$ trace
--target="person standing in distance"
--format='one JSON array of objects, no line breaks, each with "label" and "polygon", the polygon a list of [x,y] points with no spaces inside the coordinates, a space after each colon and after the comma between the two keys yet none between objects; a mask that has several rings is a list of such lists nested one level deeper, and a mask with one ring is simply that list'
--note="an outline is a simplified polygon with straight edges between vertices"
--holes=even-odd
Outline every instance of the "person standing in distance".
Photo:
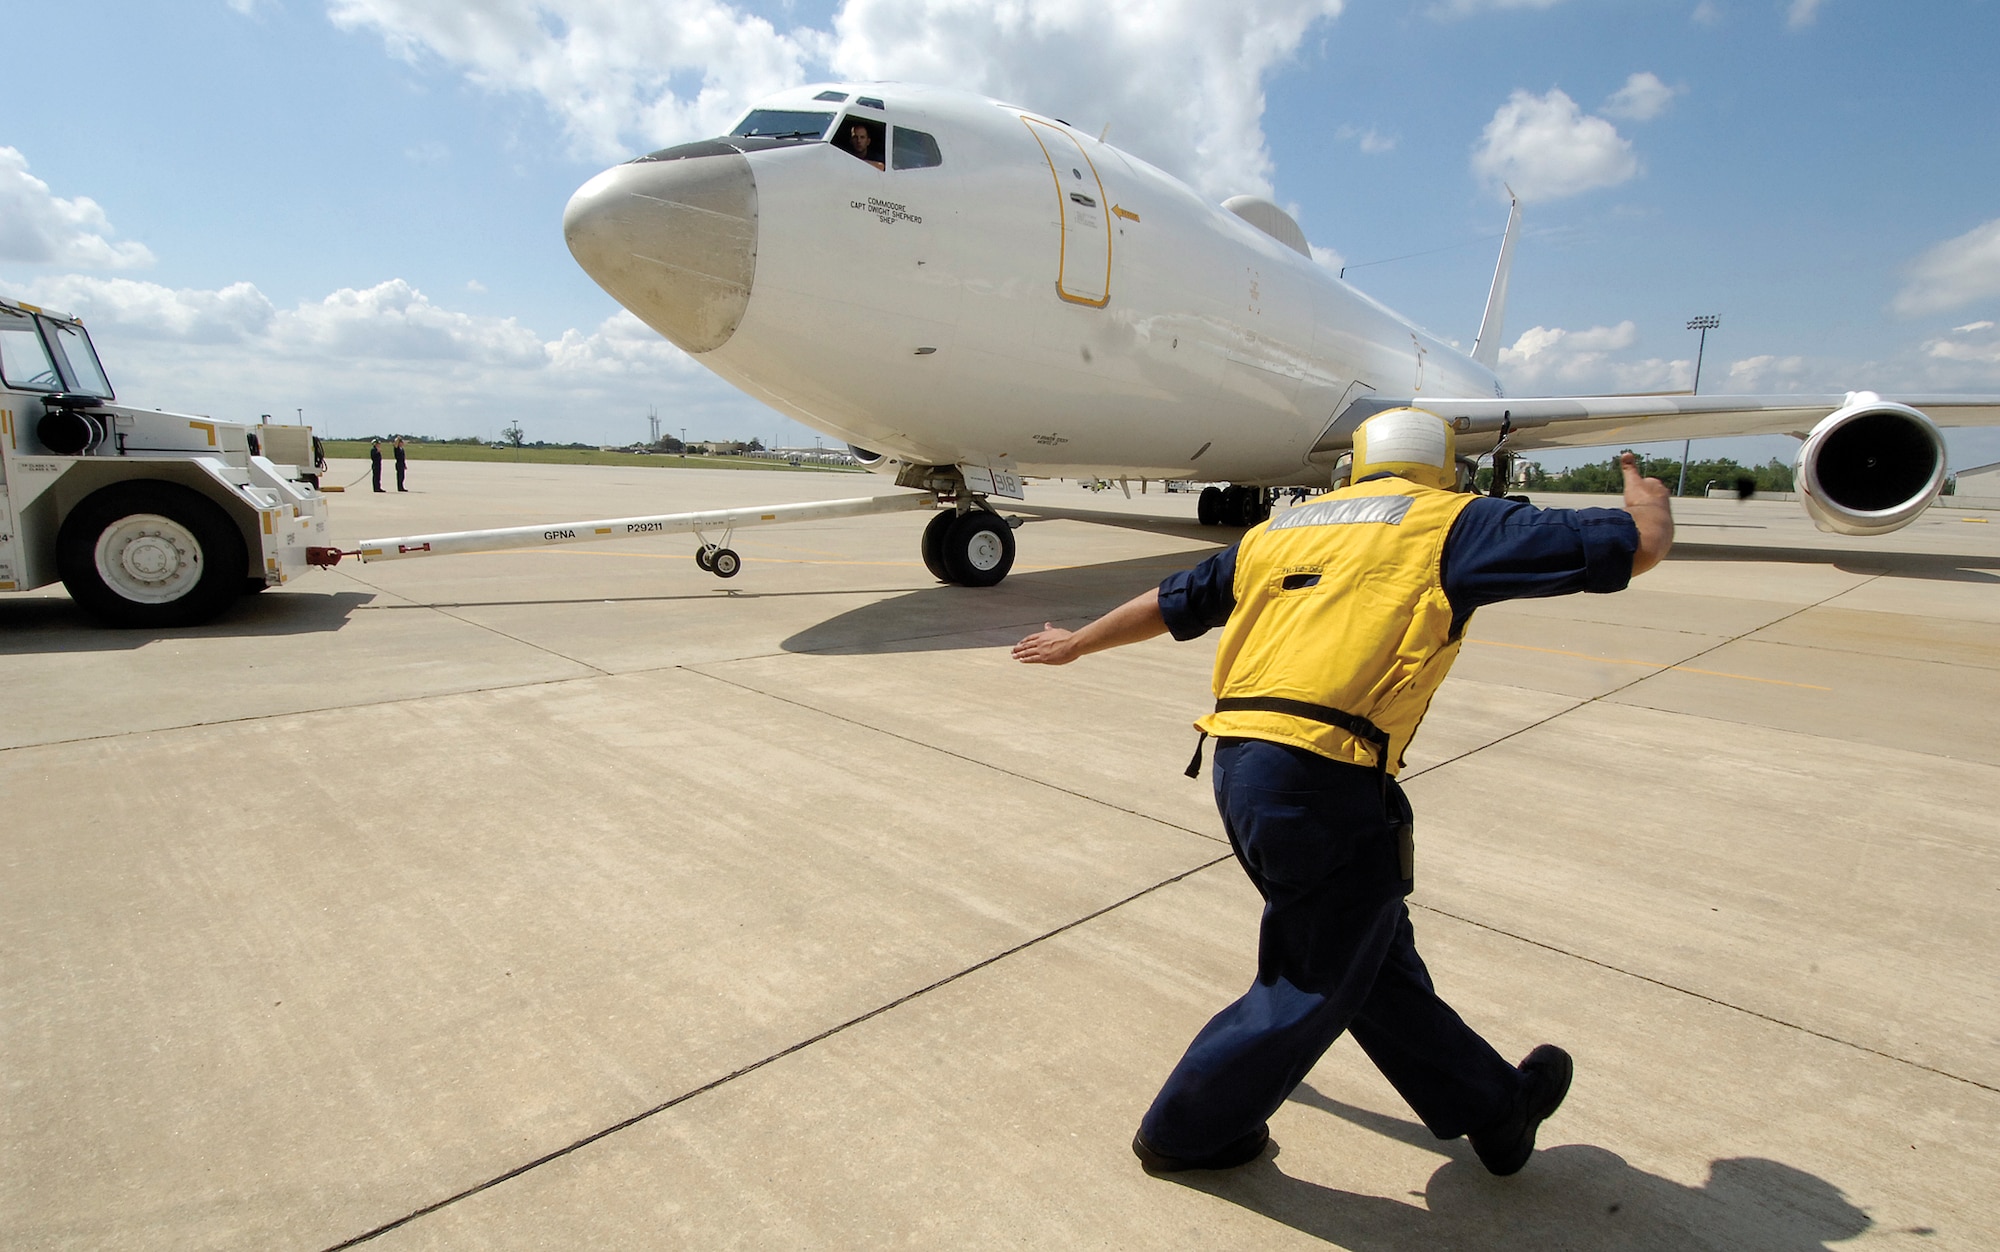
[{"label": "person standing in distance", "polygon": [[1664,558],[1674,534],[1667,489],[1623,454],[1624,509],[1549,509],[1457,492],[1452,426],[1425,410],[1399,408],[1370,417],[1355,433],[1352,483],[1250,529],[1240,541],[1074,632],[1049,625],[1013,646],[1017,661],[1053,665],[1169,632],[1182,641],[1220,627],[1212,711],[1195,725],[1216,740],[1213,790],[1237,859],[1264,898],[1255,983],[1199,1031],[1142,1120],[1132,1147],[1148,1172],[1232,1168],[1264,1154],[1270,1117],[1342,1032],[1347,1031],[1436,1137],[1467,1137],[1490,1172],[1511,1175],[1529,1160],[1538,1127],[1566,1096],[1574,1066],[1564,1050],[1545,1043],[1511,1066],[1440,998],[1418,953],[1405,899],[1414,885],[1412,811],[1394,775],[1479,606],[1507,599],[1617,590]]},{"label": "person standing in distance", "polygon": [[396,491],[401,492],[406,491],[405,480],[407,463],[404,438],[400,436],[394,438],[393,447],[393,454],[396,483]]},{"label": "person standing in distance", "polygon": [[371,465],[372,491],[379,493],[384,491],[382,484],[382,454],[379,439],[372,439],[369,454]]}]

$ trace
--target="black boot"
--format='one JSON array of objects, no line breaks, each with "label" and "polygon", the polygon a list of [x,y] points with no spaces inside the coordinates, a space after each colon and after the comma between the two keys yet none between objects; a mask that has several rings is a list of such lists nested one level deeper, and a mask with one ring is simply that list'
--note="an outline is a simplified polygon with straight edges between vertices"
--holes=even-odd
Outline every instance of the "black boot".
[{"label": "black boot", "polygon": [[1523,1077],[1521,1094],[1514,1110],[1494,1125],[1468,1136],[1481,1162],[1496,1176],[1509,1176],[1521,1170],[1534,1150],[1537,1128],[1560,1107],[1573,1078],[1573,1060],[1567,1052],[1555,1045],[1545,1044],[1534,1048],[1517,1068]]}]

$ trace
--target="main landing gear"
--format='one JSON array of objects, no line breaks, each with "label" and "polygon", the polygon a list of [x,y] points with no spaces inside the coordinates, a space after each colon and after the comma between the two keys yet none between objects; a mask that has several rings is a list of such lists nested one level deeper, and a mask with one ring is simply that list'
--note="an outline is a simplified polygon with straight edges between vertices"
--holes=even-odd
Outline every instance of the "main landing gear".
[{"label": "main landing gear", "polygon": [[1233,486],[1220,488],[1212,486],[1204,488],[1198,498],[1198,519],[1203,526],[1225,525],[1236,527],[1254,526],[1268,519],[1271,513],[1270,494],[1265,488]]},{"label": "main landing gear", "polygon": [[996,585],[1006,577],[1015,559],[1016,547],[1010,523],[982,505],[974,505],[962,511],[952,509],[938,512],[925,527],[922,539],[922,554],[927,569],[940,581],[960,586],[985,587]]}]

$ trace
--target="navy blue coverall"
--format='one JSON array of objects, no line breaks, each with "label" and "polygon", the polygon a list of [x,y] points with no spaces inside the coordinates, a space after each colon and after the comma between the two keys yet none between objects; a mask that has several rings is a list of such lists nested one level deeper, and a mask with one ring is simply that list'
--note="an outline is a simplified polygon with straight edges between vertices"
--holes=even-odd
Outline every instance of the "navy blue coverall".
[{"label": "navy blue coverall", "polygon": [[[1347,1030],[1433,1134],[1444,1140],[1483,1130],[1511,1115],[1522,1096],[1522,1076],[1438,996],[1414,943],[1392,819],[1410,820],[1409,802],[1392,778],[1386,803],[1376,770],[1263,740],[1225,738],[1215,748],[1212,783],[1226,832],[1242,866],[1265,900],[1255,984],[1200,1031],[1147,1112],[1139,1130],[1151,1148],[1173,1157],[1202,1158],[1258,1132],[1341,1033]],[[1639,536],[1629,513],[1613,509],[1549,510],[1480,496],[1457,517],[1443,547],[1442,578],[1458,638],[1476,607],[1509,599],[1620,590],[1628,583]],[[1186,641],[1226,622],[1234,607],[1235,546],[1161,583],[1159,610],[1174,637]]]}]

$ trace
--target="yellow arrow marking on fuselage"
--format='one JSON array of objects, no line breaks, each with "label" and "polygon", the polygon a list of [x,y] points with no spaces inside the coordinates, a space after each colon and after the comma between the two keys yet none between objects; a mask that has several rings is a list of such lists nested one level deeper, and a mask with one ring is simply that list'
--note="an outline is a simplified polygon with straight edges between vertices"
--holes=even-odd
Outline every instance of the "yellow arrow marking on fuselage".
[{"label": "yellow arrow marking on fuselage", "polygon": [[1139,222],[1141,220],[1138,214],[1126,209],[1121,205],[1113,205],[1112,212],[1118,217],[1135,222]]}]

